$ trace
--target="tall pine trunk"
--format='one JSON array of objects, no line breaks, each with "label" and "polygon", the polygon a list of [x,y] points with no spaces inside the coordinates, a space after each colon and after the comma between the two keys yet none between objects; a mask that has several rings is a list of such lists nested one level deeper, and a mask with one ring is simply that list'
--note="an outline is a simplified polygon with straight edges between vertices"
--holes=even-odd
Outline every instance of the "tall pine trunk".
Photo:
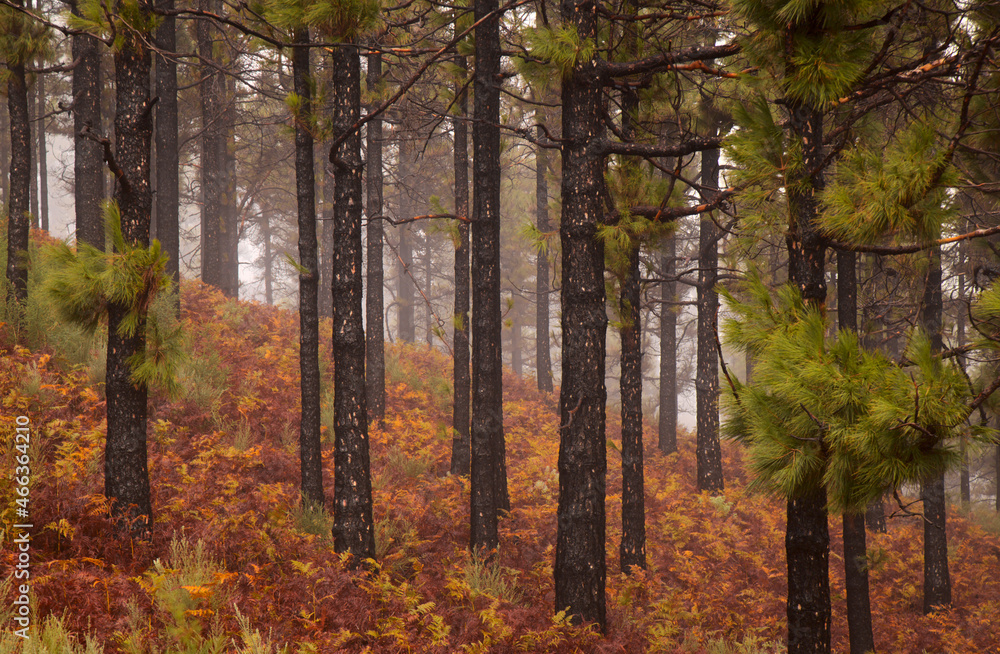
[{"label": "tall pine trunk", "polygon": [[[697,487],[699,491],[721,492],[724,488],[719,431],[719,418],[718,399],[719,395],[718,356],[716,345],[716,337],[719,301],[715,288],[717,281],[719,230],[710,214],[701,216],[699,235],[699,279],[697,289],[698,322],[697,341],[696,409],[697,429]],[[719,189],[719,149],[702,151],[701,183],[707,189]]]},{"label": "tall pine trunk", "polygon": [[[156,45],[163,51],[155,61],[156,91],[159,98],[155,119],[156,145],[156,192],[155,197],[156,235],[168,259],[165,272],[176,286],[180,282],[179,271],[180,240],[179,233],[179,171],[177,62],[171,55],[176,49],[176,20],[175,16],[165,15],[156,32]],[[160,10],[171,11],[174,7],[174,0],[159,0]]]},{"label": "tall pine trunk", "polygon": [[[11,158],[9,172],[10,179],[8,209],[7,250],[6,275],[14,290],[15,297],[23,303],[27,297],[27,274],[26,259],[29,243],[30,222],[29,203],[31,172],[31,138],[27,88],[24,62],[8,58],[7,99],[10,127],[10,146]],[[20,21],[16,19],[13,23],[16,30],[24,29]],[[15,0],[15,4],[23,7],[23,0]]]},{"label": "tall pine trunk", "polygon": [[659,330],[660,348],[659,383],[658,448],[664,454],[670,454],[677,451],[677,420],[678,416],[676,366],[677,347],[676,330],[677,322],[676,303],[676,283],[673,279],[676,274],[676,237],[672,234],[663,239],[661,254],[661,274],[664,280],[660,282],[660,315]]},{"label": "tall pine trunk", "polygon": [[636,240],[628,251],[628,269],[626,277],[622,281],[620,304],[622,327],[620,331],[621,347],[621,376],[620,381],[622,443],[621,447],[622,467],[622,539],[620,547],[620,565],[623,572],[629,572],[631,566],[646,569],[646,547],[644,493],[642,401],[642,366],[640,297],[639,244]]},{"label": "tall pine trunk", "polygon": [[[597,217],[602,215],[603,160],[593,152],[593,142],[602,136],[604,112],[601,83],[595,72],[596,60],[579,61],[562,80],[562,212],[560,228],[562,275],[561,294],[562,364],[560,396],[559,502],[557,510],[557,539],[554,571],[556,611],[565,610],[577,620],[595,621],[602,631],[606,628],[605,496],[606,492],[605,367],[607,317],[604,278],[604,248],[597,236]],[[580,39],[594,39],[598,33],[597,5],[581,0],[563,0],[560,7],[563,24],[575,27]]]},{"label": "tall pine trunk", "polygon": [[[472,374],[470,547],[474,553],[494,551],[499,546],[498,517],[501,510],[510,510],[506,487],[504,435],[503,430],[500,283],[500,138],[499,128],[500,60],[499,17],[495,15],[475,28],[476,56],[473,117],[473,218],[471,234],[471,264],[476,273],[472,281]],[[475,0],[475,19],[480,21],[500,7],[498,0]]]},{"label": "tall pine trunk", "polygon": [[38,225],[41,231],[49,232],[49,203],[47,155],[46,101],[45,78],[44,74],[38,74],[36,82],[37,100],[37,126],[36,130],[37,140],[39,203]]},{"label": "tall pine trunk", "polygon": [[[301,402],[300,449],[301,492],[304,503],[322,507],[325,501],[323,487],[320,429],[320,386],[318,298],[319,276],[315,202],[314,139],[308,127],[312,110],[309,47],[294,47],[292,51],[294,90],[299,98],[298,114],[295,118],[295,167],[298,226],[299,263],[303,270],[299,274],[300,354],[300,381]],[[310,42],[309,28],[298,28],[292,33],[295,43],[304,45]]]},{"label": "tall pine trunk", "polygon": [[[788,578],[787,613],[789,635],[788,654],[824,654],[830,652],[831,603],[829,589],[829,538],[825,489],[819,488],[810,496],[790,498],[787,505],[786,550]],[[816,224],[818,209],[816,194],[822,190],[824,182],[821,169],[823,153],[823,115],[821,111],[800,100],[787,100],[790,135],[801,146],[803,159],[800,168],[789,175],[788,185],[789,227],[787,239],[789,262],[789,281],[797,287],[806,303],[820,310],[825,310],[825,245]]]},{"label": "tall pine trunk", "polygon": [[[366,391],[368,403],[368,420],[373,421],[383,421],[385,413],[384,317],[383,287],[384,283],[383,260],[384,214],[383,187],[383,124],[381,118],[374,118],[367,123],[366,172],[367,217],[367,264],[366,275],[367,283],[366,306]],[[381,53],[373,51],[368,55],[367,86],[370,92],[378,88],[381,82]],[[333,252],[333,223],[328,221],[324,229],[324,236],[328,231],[330,236],[328,248]]]},{"label": "tall pine trunk", "polygon": [[[871,617],[865,522],[865,514],[861,512],[852,513],[846,512],[842,516],[845,578],[847,594],[847,613],[851,654],[864,654],[875,649]],[[838,322],[839,329],[858,333],[857,302],[857,268],[856,254],[841,249],[837,254],[837,288]]]},{"label": "tall pine trunk", "polygon": [[[922,482],[921,495],[924,511],[924,567],[923,610],[925,615],[940,607],[950,605],[952,601],[946,529],[946,509],[944,471]],[[941,285],[942,281],[941,252],[940,245],[930,250],[930,259],[926,277],[920,315],[921,326],[931,340],[932,350],[937,353],[943,349],[942,326],[943,303]]]},{"label": "tall pine trunk", "polygon": [[[451,473],[457,475],[469,475],[471,467],[471,449],[470,432],[471,410],[470,344],[469,339],[470,273],[468,151],[468,129],[466,120],[468,112],[468,97],[464,87],[464,79],[460,79],[457,84],[458,97],[456,101],[458,116],[453,120],[454,140],[454,151],[453,158],[455,211],[458,217],[458,239],[455,254],[454,272],[455,280],[453,350],[453,436],[451,466]],[[460,55],[457,59],[457,65],[463,72],[468,70],[467,58]]]},{"label": "tall pine trunk", "polygon": [[[107,436],[105,458],[105,494],[112,503],[112,516],[120,527],[145,536],[152,527],[150,490],[147,462],[147,387],[132,382],[129,358],[142,354],[145,348],[145,314],[132,337],[119,332],[129,306],[112,301],[109,306],[106,382],[107,412]],[[116,91],[115,138],[115,155],[122,174],[116,181],[114,197],[120,210],[122,231],[126,244],[148,248],[152,203],[150,184],[150,150],[152,131],[150,84],[151,55],[142,43],[134,37],[125,39],[125,44],[114,54]]]},{"label": "tall pine trunk", "polygon": [[[550,269],[549,253],[547,248],[537,253],[536,269],[536,372],[538,389],[543,392],[553,391],[552,369],[549,336],[549,309]],[[536,227],[541,234],[546,234],[550,228],[548,208],[548,154],[542,146],[536,146],[535,152],[536,210]],[[539,139],[544,138],[544,130],[540,124],[536,132]],[[545,115],[540,107],[535,114],[543,121]]]},{"label": "tall pine trunk", "polygon": [[334,210],[334,250],[332,275],[334,384],[334,489],[333,534],[335,552],[351,552],[358,560],[373,557],[375,552],[368,430],[365,366],[365,334],[362,316],[363,279],[361,226],[363,185],[360,134],[350,129],[360,118],[361,73],[359,48],[354,44],[344,43],[333,49],[331,58],[335,90],[333,123],[335,138],[347,137],[331,154],[335,177]]}]

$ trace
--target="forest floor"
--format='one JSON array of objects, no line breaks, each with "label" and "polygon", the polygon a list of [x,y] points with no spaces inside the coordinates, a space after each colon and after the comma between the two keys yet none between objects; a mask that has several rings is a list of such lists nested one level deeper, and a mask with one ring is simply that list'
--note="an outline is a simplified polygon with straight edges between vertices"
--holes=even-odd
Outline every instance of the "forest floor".
[{"label": "forest floor", "polygon": [[[292,311],[231,301],[195,282],[183,284],[183,322],[190,358],[180,367],[180,392],[173,400],[158,392],[151,399],[148,451],[155,522],[150,543],[116,536],[107,520],[103,489],[104,397],[97,366],[68,365],[55,351],[14,346],[9,330],[0,335],[0,389],[3,434],[13,434],[16,415],[28,416],[32,424],[31,592],[37,626],[43,617],[53,644],[64,631],[93,638],[88,651],[157,652],[302,652],[782,652],[785,633],[784,503],[747,490],[739,446],[723,444],[726,493],[716,497],[695,492],[694,436],[682,431],[679,454],[664,456],[655,451],[655,430],[648,427],[645,465],[648,569],[624,576],[618,568],[621,475],[616,411],[609,408],[607,497],[608,629],[605,637],[554,618],[553,564],[556,529],[558,424],[557,396],[538,393],[532,380],[505,376],[505,428],[512,515],[502,520],[499,567],[484,566],[468,557],[468,480],[450,475],[450,359],[427,346],[387,346],[387,413],[384,425],[370,429],[378,566],[376,573],[353,572],[333,551],[327,514],[303,512],[299,507],[297,317]],[[915,518],[890,519],[888,533],[868,535],[875,640],[880,652],[1000,652],[1000,535],[954,510],[948,524],[954,607],[925,617],[921,611],[922,527]],[[14,545],[13,445],[5,435],[6,454],[0,463],[4,532],[0,563],[8,599],[0,615],[9,620],[13,599]],[[848,651],[840,519],[830,517],[834,652]],[[332,498],[332,371],[325,365],[324,478],[327,498]],[[20,648],[9,621],[0,640],[0,653]],[[323,358],[328,361],[329,324],[325,325]]]}]

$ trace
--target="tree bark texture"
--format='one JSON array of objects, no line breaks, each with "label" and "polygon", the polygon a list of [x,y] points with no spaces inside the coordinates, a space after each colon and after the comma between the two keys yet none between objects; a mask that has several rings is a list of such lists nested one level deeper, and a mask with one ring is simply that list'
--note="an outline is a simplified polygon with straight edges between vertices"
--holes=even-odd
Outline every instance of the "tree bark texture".
[{"label": "tree bark texture", "polygon": [[[218,68],[224,65],[221,50],[224,44],[218,37],[218,29],[208,20],[202,19],[195,22],[199,56],[206,63],[201,66],[202,81],[200,86],[202,119],[201,153],[202,231],[202,281],[218,288],[228,297],[238,297],[238,272],[235,203],[235,183],[230,174],[228,143],[231,133],[229,122],[232,116],[227,107],[225,75]],[[201,0],[201,9],[216,14],[222,14],[222,0]]]},{"label": "tree bark texture", "polygon": [[[476,273],[472,280],[472,324],[471,509],[470,547],[474,553],[494,551],[499,545],[498,516],[501,510],[509,510],[506,488],[504,436],[503,432],[500,271],[500,135],[499,130],[500,60],[499,17],[495,16],[478,24],[475,30],[476,60],[473,98],[473,210],[471,236],[471,264]],[[475,0],[475,17],[478,22],[499,7],[498,0]]]},{"label": "tree bark texture", "polygon": [[[177,289],[180,281],[179,270],[180,242],[179,229],[179,168],[177,63],[173,57],[160,53],[155,61],[156,91],[158,98],[155,120],[156,142],[156,192],[155,196],[156,236],[168,258],[165,271]],[[164,53],[173,53],[176,49],[176,18],[166,14],[157,28],[155,42]],[[168,12],[174,9],[175,0],[159,0],[160,9]]]},{"label": "tree bark texture", "polygon": [[[381,218],[384,212],[383,189],[383,124],[381,119],[375,118],[367,123],[366,176],[367,211],[368,219],[367,228],[366,361],[366,389],[368,404],[368,420],[373,421],[383,421],[385,413],[384,315],[384,291],[383,250],[384,222]],[[378,88],[381,81],[381,53],[372,51],[368,56],[367,84],[369,91]],[[323,234],[329,232],[331,236],[328,248],[333,251],[332,225],[328,222]]]},{"label": "tree bark texture", "polygon": [[[360,134],[355,131],[331,155],[335,177],[334,212],[334,248],[332,283],[333,296],[334,416],[335,447],[334,460],[334,544],[336,552],[350,552],[359,560],[373,557],[375,552],[368,429],[365,366],[365,337],[362,302],[363,291],[361,226],[363,184]],[[334,133],[339,136],[349,131],[360,118],[361,75],[359,50],[356,45],[346,43],[334,49],[331,58],[336,92],[333,121]]]},{"label": "tree bark texture", "polygon": [[[578,62],[562,81],[562,212],[560,228],[562,274],[561,299],[562,358],[560,400],[559,501],[557,511],[557,540],[554,573],[556,611],[565,610],[577,620],[595,621],[603,632],[606,627],[605,495],[606,491],[605,385],[606,323],[603,245],[596,236],[598,217],[602,215],[603,161],[592,149],[603,132],[602,86],[594,59]],[[597,5],[579,0],[562,0],[560,7],[563,23],[576,27],[580,39],[596,38],[598,28]]]},{"label": "tree bark texture", "polygon": [[[818,488],[813,496],[788,499],[786,549],[788,575],[787,609],[789,634],[788,654],[830,653],[831,601],[829,591],[829,540],[825,490]],[[821,310],[825,308],[826,289],[825,278],[825,245],[816,223],[818,210],[816,194],[822,190],[824,183],[822,171],[823,151],[823,115],[821,111],[799,100],[787,100],[790,136],[801,145],[803,160],[800,168],[789,173],[788,187],[789,225],[787,240],[789,263],[789,281],[799,289],[806,303]]]},{"label": "tree bark texture", "polygon": [[787,526],[785,542],[787,556],[788,590],[787,613],[789,636],[788,654],[818,654],[830,652],[830,629],[831,617],[828,562],[829,556],[829,539],[825,490],[820,490],[811,496],[790,499],[787,504]]},{"label": "tree bark texture", "polygon": [[[710,214],[701,216],[699,235],[699,280],[697,288],[698,323],[696,388],[697,452],[697,490],[718,493],[723,490],[724,484],[719,436],[719,418],[718,399],[719,395],[718,358],[716,339],[719,301],[715,288],[717,281],[719,230]],[[703,150],[701,157],[702,163],[701,184],[708,189],[718,189],[719,179],[719,150]]]},{"label": "tree bark texture", "polygon": [[[926,615],[939,607],[950,605],[952,601],[946,529],[946,509],[944,472],[924,481],[921,494],[924,511],[924,586],[923,610]],[[930,338],[932,350],[937,353],[943,350],[942,323],[943,314],[941,250],[939,245],[931,251],[920,312],[921,327]]]},{"label": "tree bark texture", "polygon": [[[145,350],[145,315],[133,336],[124,336],[119,331],[121,323],[128,310],[126,304],[110,303],[109,312],[106,378],[107,413],[107,434],[105,458],[105,494],[112,503],[112,517],[120,526],[134,533],[147,534],[153,523],[147,462],[147,387],[132,383],[129,359]],[[115,131],[115,157],[123,175],[116,180],[114,197],[120,210],[124,241],[132,246],[148,247],[152,205],[150,182],[150,150],[152,130],[150,86],[151,56],[140,41],[127,39],[124,46],[114,54],[116,98]]]},{"label": "tree bark texture", "polygon": [[676,298],[676,282],[672,279],[676,274],[676,239],[673,234],[663,240],[661,256],[661,274],[664,280],[660,284],[660,317],[659,328],[660,350],[659,385],[658,448],[664,454],[670,454],[677,451],[677,420],[678,416],[677,397],[677,340],[676,336],[677,316],[675,304]]},{"label": "tree bark texture", "polygon": [[[550,263],[548,249],[537,253],[536,268],[536,371],[538,389],[543,392],[553,392],[552,368],[549,335],[549,319]],[[536,145],[535,152],[536,211],[536,226],[540,234],[546,234],[551,229],[548,208],[548,155],[545,149]],[[539,139],[545,138],[544,129],[540,125],[535,130]],[[537,116],[544,121],[544,114]]]},{"label": "tree bark texture", "polygon": [[[298,115],[295,120],[295,167],[298,220],[298,238],[299,264],[305,271],[299,273],[300,355],[301,403],[300,446],[301,493],[304,503],[323,507],[324,501],[320,430],[321,415],[319,353],[318,288],[319,275],[315,203],[314,140],[306,122],[312,110],[309,49],[304,47],[292,48],[294,90],[300,100]],[[309,44],[310,36],[307,28],[298,28],[293,33],[293,40],[299,44]]]},{"label": "tree bark texture", "polygon": [[23,303],[27,297],[27,273],[26,260],[29,242],[30,222],[29,203],[31,171],[31,142],[27,87],[24,63],[11,60],[7,64],[8,71],[7,86],[7,99],[10,128],[10,148],[11,156],[9,172],[10,179],[8,209],[7,250],[6,275],[14,290],[15,297]]},{"label": "tree bark texture", "polygon": [[[72,82],[74,131],[74,192],[77,241],[88,243],[99,249],[104,250],[105,234],[101,205],[105,192],[103,156],[101,144],[80,135],[86,126],[96,134],[103,134],[102,117],[100,104],[101,86],[101,64],[100,43],[95,37],[82,33],[72,36],[73,58],[79,62],[74,69]],[[157,110],[157,120],[158,124],[165,109],[162,104]],[[74,15],[78,15],[77,3],[73,3],[72,8]]]},{"label": "tree bark texture", "polygon": [[37,74],[36,82],[37,100],[37,125],[36,129],[38,166],[39,206],[39,211],[37,224],[42,231],[49,232],[49,208],[48,185],[47,154],[46,104],[45,74]]},{"label": "tree bark texture", "polygon": [[[864,654],[875,649],[871,616],[865,521],[865,513],[844,513],[842,518],[845,577],[847,596],[847,614],[851,654]],[[857,258],[854,252],[837,251],[837,283],[838,325],[840,330],[848,330],[856,334],[858,330],[857,287]]]},{"label": "tree bark texture", "polygon": [[[415,286],[413,264],[413,235],[409,224],[403,224],[396,227],[399,236],[398,241],[396,262],[397,272],[397,292],[396,296],[397,314],[397,334],[399,341],[412,343],[415,339]],[[412,170],[413,144],[403,135],[398,140],[398,149],[397,184],[399,220],[404,220],[414,216],[414,210],[410,198],[408,185],[412,183],[414,177]]]},{"label": "tree bark texture", "polygon": [[646,569],[646,546],[644,494],[642,401],[642,365],[640,299],[639,244],[636,240],[628,254],[628,275],[623,279],[620,301],[621,319],[624,325],[620,331],[621,347],[621,376],[620,381],[622,442],[621,446],[622,466],[622,539],[620,547],[620,565],[623,572],[629,572],[631,566]]},{"label": "tree bark texture", "polygon": [[[451,473],[457,475],[469,475],[471,468],[471,394],[469,320],[470,298],[470,246],[469,225],[466,220],[458,220],[458,244],[455,250],[454,274],[455,278],[453,347],[453,436],[451,466]],[[453,157],[455,212],[460,218],[467,219],[469,214],[468,145],[468,128],[466,120],[468,112],[468,96],[464,89],[464,82],[459,82],[457,102],[458,117],[453,121],[454,139],[454,153]],[[465,56],[459,56],[456,63],[460,69],[467,71],[468,65]]]}]

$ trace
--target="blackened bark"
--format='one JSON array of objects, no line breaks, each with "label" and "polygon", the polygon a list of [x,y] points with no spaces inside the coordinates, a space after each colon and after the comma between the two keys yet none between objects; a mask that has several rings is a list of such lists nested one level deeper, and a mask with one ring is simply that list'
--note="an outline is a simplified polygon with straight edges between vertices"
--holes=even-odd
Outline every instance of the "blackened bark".
[{"label": "blackened bark", "polygon": [[[788,654],[830,653],[831,601],[829,591],[829,541],[825,491],[820,487],[814,495],[788,499],[786,542],[788,577],[787,611],[789,633]],[[825,245],[816,223],[818,208],[817,193],[823,189],[823,115],[821,111],[799,100],[787,100],[791,137],[801,145],[803,159],[801,167],[789,174],[788,186],[789,226],[787,240],[789,260],[789,281],[799,289],[806,303],[822,311],[825,307]]]},{"label": "blackened bark", "polygon": [[[458,475],[469,475],[471,467],[471,444],[470,437],[471,405],[470,348],[469,335],[470,281],[470,257],[469,226],[467,220],[458,220],[458,242],[455,252],[454,274],[455,278],[453,350],[453,435],[451,473]],[[457,117],[452,121],[454,133],[454,181],[455,213],[462,218],[467,218],[469,213],[468,152],[468,129],[466,119],[468,112],[468,97],[464,87],[464,79],[458,82]],[[468,70],[467,60],[463,55],[457,58],[457,66],[464,71]]]},{"label": "blackened bark", "polygon": [[[122,528],[145,535],[151,527],[151,504],[147,460],[147,387],[132,382],[129,359],[145,350],[145,316],[141,316],[140,325],[133,336],[124,336],[118,332],[128,309],[127,304],[109,303],[108,343],[106,379],[107,413],[107,437],[105,457],[105,494],[112,503],[112,516]],[[124,45],[114,54],[116,91],[115,138],[115,157],[124,175],[116,181],[114,198],[119,206],[123,236],[126,244],[148,248],[152,201],[150,183],[150,149],[152,130],[150,86],[151,56],[140,41],[127,38]]]},{"label": "blackened bark", "polygon": [[[375,557],[365,369],[365,337],[362,302],[363,288],[361,227],[363,186],[360,132],[354,131],[331,155],[335,177],[334,212],[334,249],[332,282],[333,302],[334,412],[335,451],[334,456],[334,514],[333,533],[335,552],[351,552],[358,560]],[[345,43],[334,49],[331,58],[335,89],[333,127],[337,136],[347,133],[360,118],[361,75],[359,50],[356,45]]]},{"label": "blackened bark", "polygon": [[[494,551],[499,546],[498,517],[500,510],[509,510],[506,487],[503,434],[500,271],[500,138],[499,127],[500,59],[499,17],[493,16],[475,28],[476,60],[474,81],[473,130],[473,209],[471,237],[471,264],[476,273],[472,280],[472,356],[471,481],[471,514],[470,547],[474,553]],[[498,0],[475,0],[475,17],[478,22],[499,7]]]},{"label": "blackened bark", "polygon": [[886,533],[887,529],[884,502],[881,497],[868,505],[865,516],[866,527],[870,530],[877,533]]},{"label": "blackened bark", "polygon": [[46,105],[45,74],[38,74],[36,79],[37,117],[38,115],[36,131],[38,166],[39,205],[38,224],[41,230],[47,232],[49,231],[49,208],[47,162],[47,133],[45,121]]},{"label": "blackened bark", "polygon": [[[844,512],[843,517],[843,536],[845,579],[847,594],[847,613],[851,654],[864,654],[875,649],[871,617],[865,522],[865,514]],[[853,252],[837,251],[837,262],[838,327],[842,330],[848,330],[856,334],[858,330],[856,256]]]},{"label": "blackened bark", "polygon": [[[366,388],[368,404],[368,419],[372,421],[383,421],[385,412],[384,317],[383,289],[384,283],[383,260],[383,246],[384,222],[381,218],[384,211],[383,192],[383,165],[382,120],[377,118],[367,122],[366,170],[367,214],[369,219],[367,229],[366,361]],[[368,55],[367,83],[369,91],[377,89],[381,81],[381,54],[374,51]],[[328,222],[323,234],[330,233],[329,249],[333,249],[333,226]]]},{"label": "blackened bark", "polygon": [[[699,235],[699,279],[697,289],[698,323],[696,388],[697,434],[697,490],[717,493],[723,490],[724,484],[719,436],[719,418],[718,401],[719,393],[718,360],[716,337],[719,301],[716,289],[717,279],[719,230],[710,214],[701,216]],[[719,150],[707,150],[702,152],[701,183],[707,189],[719,189]]]},{"label": "blackened bark", "polygon": [[320,318],[332,318],[332,288],[331,284],[333,239],[333,227],[332,223],[334,186],[332,176],[326,174],[327,164],[326,149],[322,146],[314,149],[314,171],[318,179],[316,180],[319,248],[319,281],[318,304]]},{"label": "blackened bark", "polygon": [[646,552],[643,459],[642,388],[642,373],[639,255],[639,243],[634,242],[628,254],[628,274],[622,281],[620,304],[622,327],[620,331],[621,347],[621,375],[620,382],[622,443],[621,447],[622,465],[622,539],[620,547],[620,565],[623,572],[630,572],[630,565],[646,569]]},{"label": "blackened bark", "polygon": [[[30,118],[29,127],[29,141],[32,152],[31,159],[31,168],[29,190],[31,222],[31,226],[36,228],[39,214],[38,179],[38,138],[37,118],[39,114],[38,105],[38,90],[37,79],[31,81],[33,77],[26,77],[26,81],[30,82],[28,86],[29,114]],[[32,3],[29,0],[28,5],[30,9]]]},{"label": "blackened bark", "polygon": [[[202,118],[201,154],[202,214],[202,281],[216,287],[229,297],[238,297],[237,228],[235,210],[235,185],[232,154],[230,148],[232,114],[227,105],[225,75],[219,70],[224,64],[219,50],[222,46],[216,27],[206,18],[196,22],[197,47],[200,59],[204,62],[201,66],[202,81],[200,86]],[[222,14],[222,0],[201,0],[201,10],[217,14]]]},{"label": "blackened bark", "polygon": [[[155,61],[156,89],[158,100],[155,119],[156,145],[156,192],[155,197],[156,235],[168,259],[164,273],[174,282],[175,288],[179,288],[179,258],[180,254],[179,219],[179,171],[177,62],[170,54],[176,50],[176,17],[165,14],[156,32],[156,43],[161,52]],[[175,0],[160,0],[157,9],[166,13],[173,11]],[[179,312],[179,293],[175,309]]]},{"label": "blackened bark", "polygon": [[[312,108],[309,49],[305,47],[292,48],[294,90],[300,100],[298,114],[295,118],[295,166],[298,219],[298,245],[300,266],[306,271],[299,273],[300,353],[300,379],[301,403],[300,448],[301,492],[304,503],[323,507],[324,501],[320,430],[320,381],[319,358],[318,286],[319,278],[315,203],[314,140],[307,124]],[[306,44],[311,41],[308,28],[299,28],[292,33],[295,43]]]},{"label": "blackened bark", "polygon": [[[0,201],[6,205],[9,199],[9,174],[11,151],[9,138],[0,138]],[[0,134],[10,135],[9,112],[6,103],[0,103]]]},{"label": "blackened bark", "polygon": [[[596,237],[597,221],[602,212],[603,160],[593,152],[593,143],[603,135],[602,83],[597,72],[597,59],[578,62],[562,80],[562,211],[560,231],[562,249],[561,324],[563,339],[560,402],[559,501],[555,568],[555,610],[565,610],[577,620],[595,621],[603,632],[606,627],[605,493],[606,489],[605,386],[605,366],[607,317],[605,308],[604,259],[603,245]],[[563,23],[574,26],[581,39],[594,39],[598,33],[597,5],[583,0],[562,0],[560,7]]]},{"label": "blackened bark", "polygon": [[[923,481],[921,494],[924,508],[924,590],[923,610],[926,615],[939,607],[950,605],[952,601],[948,556],[944,475],[943,471]],[[932,350],[939,353],[943,348],[942,325],[943,303],[941,285],[942,279],[941,250],[939,246],[931,250],[920,313],[921,326],[930,338]]]},{"label": "blackened bark", "polygon": [[[965,279],[966,253],[967,242],[963,241],[958,243],[958,259],[956,266],[959,272],[957,276],[958,296],[958,309],[956,317],[957,346],[960,348],[966,345],[965,324],[965,319],[968,308]],[[971,507],[971,485],[969,460],[966,442],[963,438],[960,444],[961,452],[960,481],[960,495],[963,509],[968,511]],[[966,363],[965,357],[960,355],[956,359],[964,371]]]},{"label": "blackened bark", "polygon": [[[104,250],[105,234],[101,208],[105,187],[102,149],[100,144],[91,139],[80,136],[85,126],[97,134],[103,134],[100,100],[101,90],[101,65],[100,42],[94,37],[81,32],[72,37],[73,57],[80,62],[74,67],[72,87],[73,91],[74,143],[74,191],[77,241],[88,243],[99,249]],[[75,16],[80,14],[75,1],[71,8]],[[157,121],[164,110],[162,106],[158,110]]]},{"label": "blackened bark", "polygon": [[267,305],[273,306],[274,302],[273,293],[273,254],[271,240],[272,236],[271,231],[271,220],[270,209],[262,211],[260,218],[264,251],[264,273],[265,301]]},{"label": "blackened bark", "polygon": [[11,151],[8,214],[6,275],[14,290],[15,297],[23,303],[27,297],[27,275],[26,260],[29,241],[30,223],[29,202],[31,171],[31,143],[27,88],[24,64],[8,61],[7,66],[9,75],[7,80]]},{"label": "blackened bark", "polygon": [[677,416],[678,418],[676,367],[677,344],[676,333],[677,315],[675,306],[676,296],[676,282],[672,279],[676,273],[676,239],[673,234],[664,239],[661,256],[661,274],[664,280],[660,284],[660,317],[659,328],[660,350],[659,385],[658,448],[664,454],[670,454],[677,451]]},{"label": "blackened bark", "polygon": [[[538,389],[543,392],[552,392],[553,388],[552,369],[549,336],[549,316],[550,266],[549,251],[538,251],[536,264],[536,372]],[[536,207],[536,226],[540,234],[546,234],[550,229],[548,209],[548,156],[546,150],[540,146],[536,146],[535,153]],[[545,138],[544,129],[539,125],[536,132],[539,139]],[[544,121],[544,115],[538,116]]]},{"label": "blackened bark", "polygon": [[[415,339],[415,322],[414,317],[415,285],[413,275],[412,233],[409,224],[404,224],[397,227],[399,237],[397,251],[397,294],[396,298],[397,312],[397,336],[400,341],[412,343]],[[411,168],[412,144],[403,136],[398,142],[397,184],[399,219],[412,218],[414,213],[407,186],[412,182]]]},{"label": "blackened bark", "polygon": [[830,652],[830,630],[831,616],[829,586],[829,537],[827,519],[825,490],[821,489],[811,496],[789,499],[787,506],[787,526],[785,542],[788,570],[788,590],[787,613],[789,635],[788,654],[818,654]]}]

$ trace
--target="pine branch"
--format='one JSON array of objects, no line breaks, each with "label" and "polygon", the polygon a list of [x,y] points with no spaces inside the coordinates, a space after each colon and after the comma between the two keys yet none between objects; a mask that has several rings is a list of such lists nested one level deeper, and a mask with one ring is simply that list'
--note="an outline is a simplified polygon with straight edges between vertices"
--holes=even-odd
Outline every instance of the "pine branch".
[{"label": "pine branch", "polygon": [[101,136],[92,131],[88,123],[83,128],[78,135],[93,141],[103,146],[103,152],[104,160],[112,173],[125,191],[130,191],[131,187],[122,168],[119,165],[112,150],[110,140],[106,137]]},{"label": "pine branch", "polygon": [[737,54],[742,50],[742,46],[736,42],[722,45],[710,46],[696,46],[674,51],[670,51],[632,62],[611,62],[601,61],[597,62],[597,74],[612,77],[628,76],[669,70],[679,64],[691,62],[717,59]]}]

